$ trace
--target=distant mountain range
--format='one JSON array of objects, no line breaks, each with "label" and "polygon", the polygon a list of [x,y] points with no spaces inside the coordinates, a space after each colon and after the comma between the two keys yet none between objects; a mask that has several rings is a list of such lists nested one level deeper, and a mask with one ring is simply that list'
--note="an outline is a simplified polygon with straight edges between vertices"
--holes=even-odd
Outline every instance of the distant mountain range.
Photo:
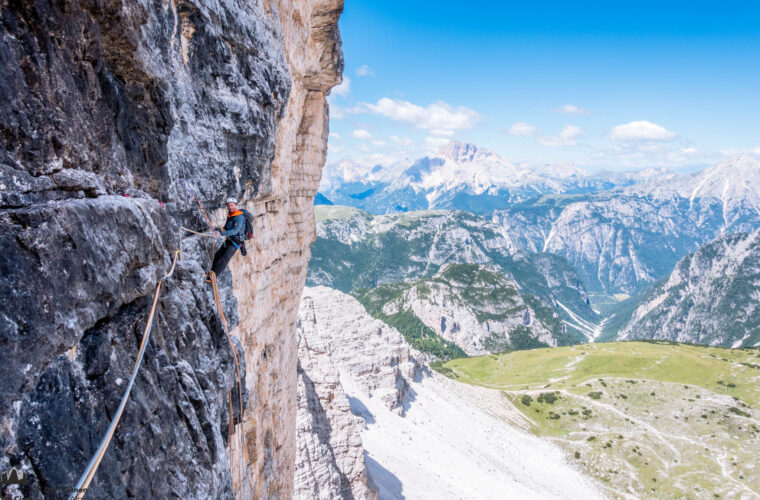
[{"label": "distant mountain range", "polygon": [[669,272],[678,260],[703,244],[724,234],[753,231],[760,226],[760,163],[747,156],[729,160],[691,174],[679,174],[662,169],[649,169],[636,172],[593,174],[569,165],[553,165],[536,168],[526,164],[513,164],[492,152],[467,144],[451,142],[436,155],[419,159],[411,163],[364,169],[350,162],[328,166],[320,190],[332,203],[357,207],[378,214],[437,208],[462,210],[488,217],[499,226],[498,230],[512,248],[528,252],[547,252],[566,258],[575,269],[589,291],[635,294]]},{"label": "distant mountain range", "polygon": [[[656,338],[728,346],[760,344],[760,294],[758,234],[760,227],[760,163],[746,155],[686,175],[654,168],[633,173],[593,174],[565,164],[535,168],[525,164],[513,164],[494,153],[454,141],[432,156],[394,165],[364,169],[350,162],[327,169],[321,189],[325,197],[319,202],[352,206],[316,207],[317,235],[307,280],[310,285],[327,285],[356,295],[373,312],[372,298],[402,286],[404,299],[398,309],[411,311],[442,341],[453,342],[469,354],[537,342],[551,345],[583,340]],[[501,341],[489,334],[492,325],[461,319],[480,316],[475,303],[461,306],[456,320],[451,303],[465,304],[466,288],[438,283],[434,287],[448,302],[448,310],[427,303],[416,287],[429,290],[433,280],[441,280],[450,264],[477,264],[478,273],[495,271],[507,279],[498,289],[514,288],[521,297],[537,297],[537,309],[522,299],[532,319],[543,306],[551,309],[521,340],[514,336],[517,315],[504,322]],[[467,336],[446,329],[463,321],[471,322]],[[485,304],[515,313],[516,304]]]},{"label": "distant mountain range", "polygon": [[[388,322],[389,311],[381,312],[386,302],[401,294],[410,299],[399,311],[409,309],[442,338],[455,343],[467,352],[492,351],[511,346],[567,344],[596,338],[601,332],[601,317],[589,304],[588,295],[578,275],[564,258],[547,253],[533,254],[514,248],[501,232],[500,227],[484,217],[460,211],[434,210],[376,216],[355,208],[339,206],[316,206],[317,238],[311,248],[312,255],[307,276],[307,286],[328,286],[357,296],[372,314]],[[468,299],[477,287],[460,283],[474,283],[490,277],[494,286],[503,292],[486,298],[480,306]],[[480,325],[465,340],[453,335],[451,327],[466,322]],[[436,310],[440,317],[426,316],[422,309]],[[483,315],[489,309],[494,316],[489,324]],[[521,325],[524,319],[527,327],[516,333],[512,327]],[[439,297],[437,306],[430,305],[428,297]],[[437,291],[433,295],[414,292],[425,289]],[[474,264],[474,267],[450,267],[458,264]],[[448,307],[458,303],[463,305],[456,311]],[[373,297],[383,297],[378,306]],[[518,296],[512,297],[506,290],[514,291]],[[391,325],[404,330],[391,320]]]},{"label": "distant mountain range", "polygon": [[663,169],[650,169],[634,172],[593,174],[570,163],[563,163],[536,167],[524,162],[515,164],[488,150],[452,140],[435,155],[407,162],[403,161],[387,166],[378,165],[367,168],[349,160],[325,166],[319,192],[334,204],[352,206],[377,214],[437,208],[465,210],[474,213],[486,213],[499,209],[504,209],[544,194],[583,194],[646,182],[671,178],[678,175]]}]

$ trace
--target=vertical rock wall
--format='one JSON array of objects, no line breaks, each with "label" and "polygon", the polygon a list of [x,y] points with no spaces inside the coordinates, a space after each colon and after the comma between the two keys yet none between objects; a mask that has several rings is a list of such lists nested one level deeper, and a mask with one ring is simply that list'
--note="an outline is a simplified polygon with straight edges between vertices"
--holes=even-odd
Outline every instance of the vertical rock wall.
[{"label": "vertical rock wall", "polygon": [[308,2],[272,1],[281,19],[286,58],[291,72],[291,89],[285,114],[278,124],[275,156],[271,166],[271,193],[247,205],[256,216],[254,251],[246,258],[235,257],[230,266],[235,277],[234,289],[240,305],[240,325],[236,330],[245,348],[248,373],[246,382],[251,398],[244,423],[247,449],[235,450],[248,465],[248,475],[256,480],[251,485],[255,497],[291,498],[295,450],[298,341],[295,331],[295,323],[310,254],[309,247],[315,236],[313,204],[325,159],[328,130],[326,94],[340,79],[343,64],[337,22],[342,9],[342,0]]},{"label": "vertical rock wall", "polygon": [[[343,2],[325,1],[40,0],[33,2],[0,1],[0,224],[0,470],[16,465],[31,479],[28,485],[5,487],[2,494],[54,499],[74,485],[104,433],[130,375],[158,279],[169,269],[175,248],[184,250],[176,271],[164,287],[145,360],[125,413],[87,495],[111,498],[285,498],[292,494],[295,430],[297,343],[293,329],[314,231],[311,203],[318,184],[328,136],[325,95],[340,79],[342,60],[337,24]],[[228,437],[229,401],[235,378],[232,352],[202,274],[209,266],[209,240],[179,232],[180,225],[205,231],[193,199],[216,208],[229,194],[239,197],[256,215],[257,235],[246,258],[235,256],[229,273],[220,276],[224,307],[244,361],[244,440]],[[230,467],[245,470],[244,480],[234,480]],[[221,223],[222,212],[211,213]]]}]

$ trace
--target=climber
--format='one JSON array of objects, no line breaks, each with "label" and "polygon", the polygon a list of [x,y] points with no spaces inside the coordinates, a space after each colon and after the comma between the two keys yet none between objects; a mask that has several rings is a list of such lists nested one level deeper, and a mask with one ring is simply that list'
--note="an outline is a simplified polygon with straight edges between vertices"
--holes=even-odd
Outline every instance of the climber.
[{"label": "climber", "polygon": [[[217,277],[225,270],[229,262],[237,250],[241,249],[242,254],[245,255],[245,235],[246,219],[242,210],[238,208],[237,200],[231,197],[226,200],[227,206],[228,216],[223,229],[218,227],[213,229],[220,235],[226,237],[225,241],[214,256],[211,272],[212,270]],[[211,282],[209,275],[207,274],[206,282]]]}]

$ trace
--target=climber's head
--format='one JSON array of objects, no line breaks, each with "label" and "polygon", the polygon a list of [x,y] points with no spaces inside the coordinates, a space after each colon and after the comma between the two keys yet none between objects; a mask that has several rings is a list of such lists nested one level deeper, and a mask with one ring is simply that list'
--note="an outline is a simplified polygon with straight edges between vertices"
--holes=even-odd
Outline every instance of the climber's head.
[{"label": "climber's head", "polygon": [[229,213],[231,214],[238,210],[237,199],[233,197],[229,197],[226,201],[228,212]]}]

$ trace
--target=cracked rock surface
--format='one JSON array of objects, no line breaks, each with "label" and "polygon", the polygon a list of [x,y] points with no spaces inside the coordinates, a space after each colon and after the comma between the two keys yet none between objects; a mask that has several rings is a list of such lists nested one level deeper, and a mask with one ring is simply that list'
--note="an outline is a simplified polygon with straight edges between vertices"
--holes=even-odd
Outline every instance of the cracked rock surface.
[{"label": "cracked rock surface", "polygon": [[[143,364],[117,430],[87,494],[105,498],[281,498],[291,496],[295,450],[296,345],[294,323],[314,232],[312,205],[325,155],[327,132],[326,93],[339,82],[343,64],[337,22],[343,6],[341,1],[286,2],[103,0],[0,2],[0,264],[0,469],[19,468],[31,479],[28,485],[3,487],[2,494],[38,499],[62,497],[76,483],[109,424],[130,376],[158,281],[170,268],[175,249],[183,250],[173,276],[164,282]],[[241,363],[243,415],[239,415],[233,355],[203,273],[209,268],[210,239],[180,233],[180,225],[205,232],[194,198],[206,207],[217,225],[225,219],[218,206],[228,196],[237,196],[256,217],[256,238],[250,242],[247,259],[237,255],[219,279],[222,301]],[[230,406],[242,439],[229,440]],[[229,463],[242,463],[243,479],[232,477]]]},{"label": "cracked rock surface", "polygon": [[371,317],[357,300],[339,291],[325,287],[311,287],[304,290],[300,308],[297,327],[299,342],[297,438],[298,450],[295,472],[295,497],[300,499],[321,498],[377,498],[377,489],[367,472],[361,434],[365,421],[363,406],[359,398],[372,398],[394,413],[402,415],[413,395],[410,383],[421,376],[423,369],[415,358],[415,354],[398,331]]}]

